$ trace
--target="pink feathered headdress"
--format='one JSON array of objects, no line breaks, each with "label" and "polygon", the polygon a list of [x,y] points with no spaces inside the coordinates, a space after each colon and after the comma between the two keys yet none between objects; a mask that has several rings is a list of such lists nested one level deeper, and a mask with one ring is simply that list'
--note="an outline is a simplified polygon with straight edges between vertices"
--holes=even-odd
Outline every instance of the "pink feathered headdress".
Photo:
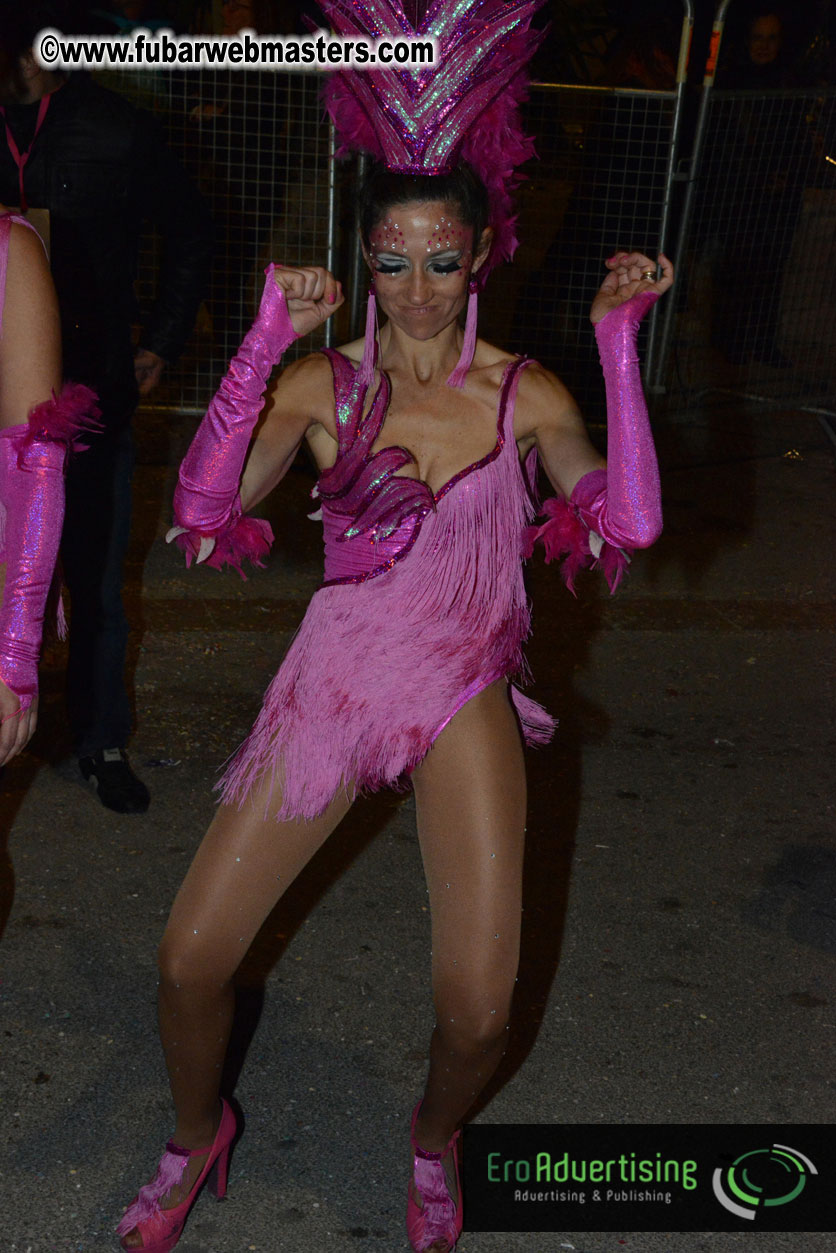
[{"label": "pink feathered headdress", "polygon": [[433,37],[436,41],[436,61],[431,67],[391,68],[384,71],[338,71],[328,76],[324,99],[341,141],[341,152],[360,150],[368,152],[392,170],[420,174],[448,173],[463,158],[481,177],[488,191],[494,239],[490,256],[480,272],[480,280],[500,259],[511,259],[517,244],[511,194],[520,180],[514,169],[534,154],[533,140],[523,134],[519,110],[528,86],[524,67],[544,35],[529,29],[531,17],[545,0],[432,0],[423,18],[413,26],[399,0],[319,0],[320,6],[338,35],[376,38]]}]

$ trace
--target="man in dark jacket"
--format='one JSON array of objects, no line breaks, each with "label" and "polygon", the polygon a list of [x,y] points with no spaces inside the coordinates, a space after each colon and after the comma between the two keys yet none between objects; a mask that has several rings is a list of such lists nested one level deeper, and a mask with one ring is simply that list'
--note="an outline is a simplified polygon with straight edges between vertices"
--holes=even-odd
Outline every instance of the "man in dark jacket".
[{"label": "man in dark jacket", "polygon": [[[72,607],[67,687],[69,717],[82,776],[97,788],[102,803],[120,812],[142,812],[148,807],[148,791],[131,769],[124,751],[131,729],[131,714],[124,676],[128,627],[121,601],[122,567],[130,530],[130,485],[133,462],[131,420],[139,398],[148,395],[159,380],[164,365],[178,357],[191,330],[209,270],[212,229],[207,206],[165,143],[154,119],[82,74],[65,75],[40,69],[30,50],[35,34],[46,25],[67,31],[69,23],[63,0],[0,0],[0,101],[6,118],[0,117],[0,200],[11,206],[26,202],[35,225],[43,220],[36,210],[48,211],[52,269],[61,307],[65,377],[93,386],[100,398],[104,428],[69,465],[62,561]],[[159,229],[164,245],[158,300],[134,351],[130,329],[136,313],[133,287],[141,227],[147,218]]]}]

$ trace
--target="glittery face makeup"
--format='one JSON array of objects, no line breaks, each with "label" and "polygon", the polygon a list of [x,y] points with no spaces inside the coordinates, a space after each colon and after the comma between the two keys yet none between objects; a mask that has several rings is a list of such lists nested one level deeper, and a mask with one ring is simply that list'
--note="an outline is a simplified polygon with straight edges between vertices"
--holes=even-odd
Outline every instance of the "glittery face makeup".
[{"label": "glittery face makeup", "polygon": [[394,324],[420,340],[431,338],[457,318],[467,299],[467,286],[473,262],[473,231],[458,216],[453,205],[441,201],[393,206],[370,234],[369,259],[373,269],[375,289],[381,309]]}]

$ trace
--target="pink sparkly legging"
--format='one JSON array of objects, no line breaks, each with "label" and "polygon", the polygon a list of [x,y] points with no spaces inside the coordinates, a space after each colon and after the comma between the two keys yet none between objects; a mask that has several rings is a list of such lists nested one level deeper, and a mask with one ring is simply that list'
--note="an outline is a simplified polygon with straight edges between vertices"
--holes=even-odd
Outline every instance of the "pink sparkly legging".
[{"label": "pink sparkly legging", "polygon": [[[504,681],[499,681],[468,702],[449,723],[413,775],[420,845],[429,892],[432,922],[433,986],[436,1020],[430,1046],[430,1066],[417,1134],[427,1149],[441,1150],[493,1073],[504,1050],[510,1004],[518,963],[526,792],[520,733]],[[265,795],[261,790],[240,810],[224,805],[210,827],[176,899],[160,950],[160,1028],[177,1116],[175,1139],[186,1147],[201,1147],[217,1118],[219,1080],[230,1032],[234,1003],[233,976],[253,938],[279,898],[347,812],[350,802],[340,795],[317,820],[280,822],[264,817]]]}]

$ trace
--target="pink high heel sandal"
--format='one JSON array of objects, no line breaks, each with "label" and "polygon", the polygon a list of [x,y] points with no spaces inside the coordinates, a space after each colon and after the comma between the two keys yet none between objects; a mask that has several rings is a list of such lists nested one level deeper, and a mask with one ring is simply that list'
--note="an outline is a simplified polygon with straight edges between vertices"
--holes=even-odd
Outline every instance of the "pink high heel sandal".
[{"label": "pink high heel sandal", "polygon": [[[126,1211],[117,1228],[117,1234],[123,1237],[120,1244],[131,1253],[170,1253],[180,1239],[189,1213],[204,1183],[208,1182],[209,1190],[220,1200],[226,1195],[230,1149],[237,1130],[236,1119],[228,1103],[222,1100],[222,1118],[213,1143],[209,1149],[187,1150],[169,1140],[153,1179],[143,1187]],[[188,1196],[178,1205],[169,1209],[161,1208],[160,1203],[167,1193],[181,1181],[190,1157],[207,1153],[206,1161]],[[142,1244],[133,1248],[125,1244],[124,1237],[136,1229],[141,1234]]]},{"label": "pink high heel sandal", "polygon": [[[453,1253],[462,1230],[463,1216],[459,1153],[460,1129],[455,1132],[442,1152],[432,1152],[422,1149],[415,1141],[415,1127],[421,1106],[420,1101],[413,1111],[411,1125],[411,1144],[413,1155],[413,1176],[408,1193],[407,1214],[407,1233],[413,1253],[424,1253],[440,1240],[447,1241],[447,1253]],[[444,1156],[452,1150],[456,1176],[457,1202],[453,1202],[447,1186],[447,1177],[441,1162]],[[415,1198],[416,1192],[423,1204],[420,1208]]]}]

